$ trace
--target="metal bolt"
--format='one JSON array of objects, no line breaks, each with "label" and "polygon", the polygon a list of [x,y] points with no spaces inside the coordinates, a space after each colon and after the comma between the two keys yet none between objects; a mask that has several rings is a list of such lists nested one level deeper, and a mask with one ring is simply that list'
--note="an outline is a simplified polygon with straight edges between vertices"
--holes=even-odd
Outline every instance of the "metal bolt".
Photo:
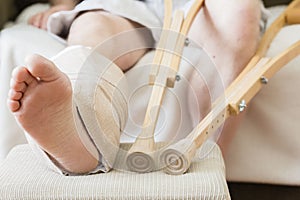
[{"label": "metal bolt", "polygon": [[261,82],[261,83],[266,84],[268,83],[268,79],[265,77],[263,76],[260,78]]},{"label": "metal bolt", "polygon": [[176,81],[180,81],[181,79],[182,78],[178,75],[176,75],[175,79]]},{"label": "metal bolt", "polygon": [[246,101],[244,100],[243,99],[239,105],[239,111],[242,112],[246,109],[244,108],[247,108]]},{"label": "metal bolt", "polygon": [[186,38],[185,41],[185,46],[189,46],[190,43],[189,38]]}]

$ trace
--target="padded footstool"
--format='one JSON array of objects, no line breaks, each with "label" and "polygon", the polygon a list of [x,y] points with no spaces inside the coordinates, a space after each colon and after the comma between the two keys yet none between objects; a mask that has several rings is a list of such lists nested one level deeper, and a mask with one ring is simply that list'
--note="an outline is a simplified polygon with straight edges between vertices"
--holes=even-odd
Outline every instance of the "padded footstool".
[{"label": "padded footstool", "polygon": [[140,174],[123,171],[114,170],[108,173],[85,176],[64,176],[49,169],[34,153],[28,145],[23,145],[17,146],[11,151],[6,159],[0,166],[0,199],[10,200],[11,199],[26,199],[30,200],[37,199],[108,199],[112,200],[159,199],[208,199],[219,200],[230,199],[229,193],[225,177],[225,169],[223,160],[220,149],[217,145],[210,143],[206,143],[198,152],[187,174],[176,176],[168,175],[160,171],[144,174]]}]

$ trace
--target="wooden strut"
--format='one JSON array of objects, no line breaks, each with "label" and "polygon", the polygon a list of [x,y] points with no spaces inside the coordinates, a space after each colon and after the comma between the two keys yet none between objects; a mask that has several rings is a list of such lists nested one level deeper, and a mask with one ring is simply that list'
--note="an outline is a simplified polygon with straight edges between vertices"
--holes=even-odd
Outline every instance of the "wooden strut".
[{"label": "wooden strut", "polygon": [[193,130],[186,138],[166,148],[160,156],[160,163],[166,173],[174,175],[177,175],[185,173],[189,167],[197,149],[206,141],[208,137],[222,125],[229,116],[237,115],[244,110],[246,105],[268,81],[273,75],[285,65],[300,54],[300,40],[275,57],[271,58],[264,57],[265,54],[274,38],[280,30],[286,25],[300,23],[300,17],[299,13],[300,5],[300,0],[294,0],[280,16],[273,22],[264,35],[261,41],[258,49],[256,53],[242,72],[226,90],[224,95],[216,100],[211,111]]},{"label": "wooden strut", "polygon": [[161,106],[165,93],[166,87],[174,87],[175,82],[187,33],[196,15],[203,4],[204,0],[196,0],[192,6],[186,18],[184,20],[184,12],[180,10],[175,11],[173,19],[172,18],[172,0],[165,0],[165,13],[163,29],[155,54],[149,78],[149,84],[153,86],[151,95],[146,112],[141,134],[139,135],[127,154],[126,163],[128,168],[132,171],[143,173],[153,171],[155,168],[155,162],[154,157],[155,148],[154,133]]}]

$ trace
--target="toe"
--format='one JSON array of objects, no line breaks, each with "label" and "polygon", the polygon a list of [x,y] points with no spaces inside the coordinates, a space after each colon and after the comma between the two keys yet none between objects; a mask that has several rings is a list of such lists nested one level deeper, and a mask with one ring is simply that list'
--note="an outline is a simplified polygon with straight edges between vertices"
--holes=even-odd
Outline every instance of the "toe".
[{"label": "toe", "polygon": [[36,79],[36,78],[32,76],[28,70],[26,69],[28,68],[22,67],[18,67],[14,69],[12,75],[12,79],[14,79],[17,83],[21,83],[24,82],[28,85],[37,80]]},{"label": "toe", "polygon": [[54,63],[47,59],[39,55],[35,54],[26,59],[26,61],[28,65],[28,69],[33,76],[36,77],[42,81],[47,81],[45,82],[52,81],[53,81],[61,77],[61,73],[59,69],[54,65]]},{"label": "toe", "polygon": [[11,79],[10,83],[10,87],[12,90],[16,90],[15,91],[24,93],[26,91],[27,85],[25,82],[17,82],[13,79]]},{"label": "toe", "polygon": [[8,98],[12,100],[18,101],[22,98],[23,94],[24,93],[20,92],[10,89],[12,90],[9,91]]},{"label": "toe", "polygon": [[15,100],[8,99],[7,102],[8,108],[12,111],[10,112],[15,112],[19,110],[20,109],[20,105],[21,105],[19,101],[15,101]]}]

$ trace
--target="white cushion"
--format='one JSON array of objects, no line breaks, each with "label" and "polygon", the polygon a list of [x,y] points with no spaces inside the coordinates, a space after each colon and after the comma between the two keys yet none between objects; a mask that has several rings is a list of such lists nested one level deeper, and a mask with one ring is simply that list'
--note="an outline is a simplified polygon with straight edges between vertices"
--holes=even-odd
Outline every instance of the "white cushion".
[{"label": "white cushion", "polygon": [[[160,171],[151,173],[139,174],[115,170],[105,174],[101,174],[86,176],[64,176],[49,170],[43,162],[37,158],[28,145],[21,145],[14,148],[0,167],[0,199],[96,199],[156,199],[218,199],[222,200],[226,199],[230,199],[224,173],[225,169],[221,153],[217,145],[212,146],[212,143],[207,143],[202,149],[197,152],[197,155],[190,169],[187,174],[176,176],[168,175]],[[205,158],[201,159],[207,152],[210,152]]]}]

